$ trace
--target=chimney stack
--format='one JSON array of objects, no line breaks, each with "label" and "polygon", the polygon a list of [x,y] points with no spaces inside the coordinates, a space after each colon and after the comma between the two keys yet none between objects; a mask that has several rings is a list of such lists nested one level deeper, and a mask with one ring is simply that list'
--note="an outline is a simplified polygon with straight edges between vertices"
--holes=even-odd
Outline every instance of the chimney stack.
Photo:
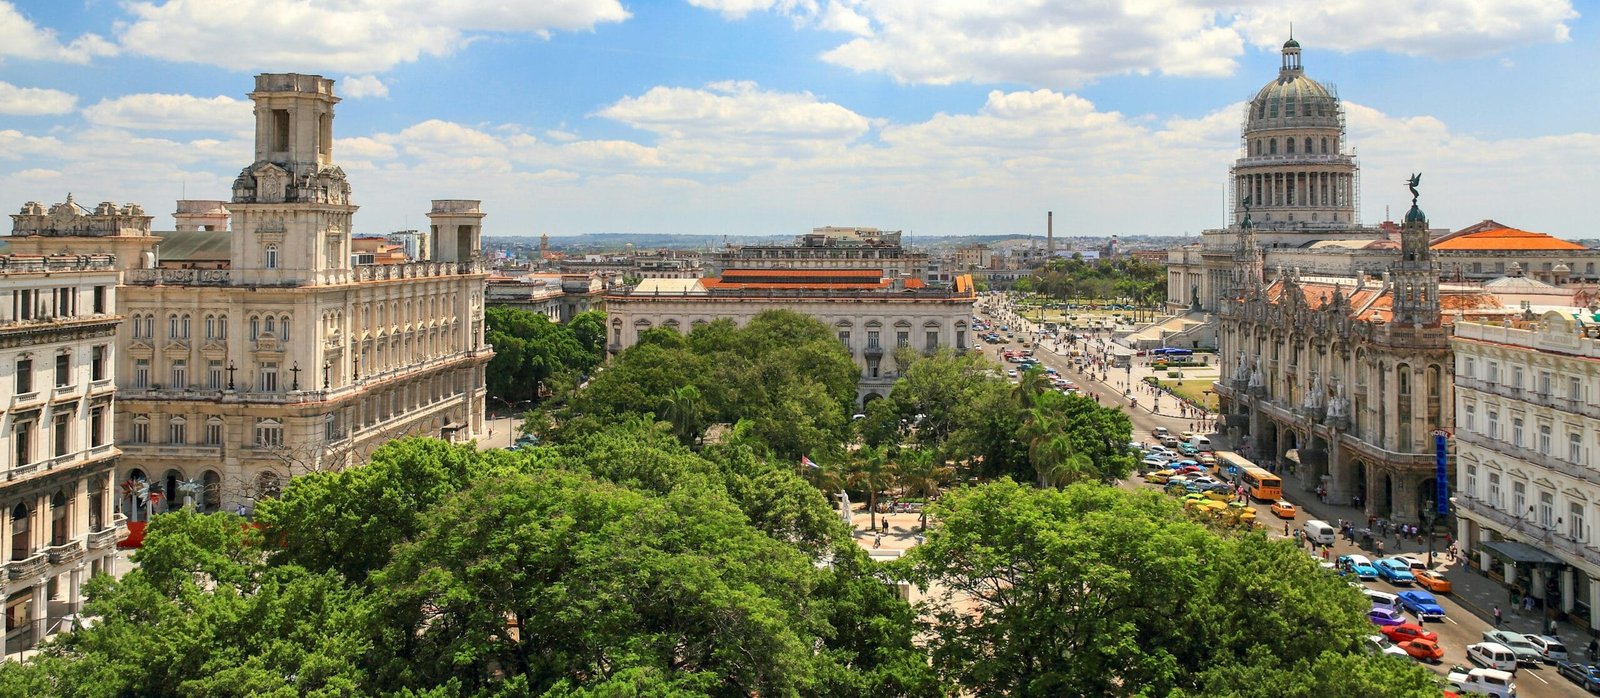
[{"label": "chimney stack", "polygon": [[1047,211],[1047,228],[1046,253],[1047,259],[1055,257],[1055,248],[1053,238],[1053,211]]}]

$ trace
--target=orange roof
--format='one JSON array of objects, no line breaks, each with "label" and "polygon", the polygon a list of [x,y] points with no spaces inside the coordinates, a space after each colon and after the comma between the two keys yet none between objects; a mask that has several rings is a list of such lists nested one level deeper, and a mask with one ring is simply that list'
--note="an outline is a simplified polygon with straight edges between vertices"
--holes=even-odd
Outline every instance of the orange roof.
[{"label": "orange roof", "polygon": [[716,288],[762,290],[878,290],[886,288],[891,283],[885,280],[871,283],[846,283],[828,282],[824,283],[788,282],[750,282],[730,281],[713,277],[701,279],[702,286],[708,289]]},{"label": "orange roof", "polygon": [[1442,251],[1491,251],[1514,250],[1586,250],[1584,246],[1542,233],[1532,232],[1506,227],[1485,229],[1458,235],[1448,236],[1431,245],[1431,249]]},{"label": "orange roof", "polygon": [[745,277],[782,277],[831,278],[870,279],[875,282],[883,277],[882,271],[878,269],[728,269],[723,272],[722,279]]}]

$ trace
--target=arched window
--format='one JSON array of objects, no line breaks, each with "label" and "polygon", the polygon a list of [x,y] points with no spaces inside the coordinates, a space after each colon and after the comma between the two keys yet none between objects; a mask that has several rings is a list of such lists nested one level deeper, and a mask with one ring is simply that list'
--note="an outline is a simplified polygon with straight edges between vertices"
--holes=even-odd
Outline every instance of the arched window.
[{"label": "arched window", "polygon": [[278,266],[278,247],[274,244],[269,244],[265,249],[265,268],[270,269],[276,269]]},{"label": "arched window", "polygon": [[289,329],[290,325],[290,320],[289,316],[281,316],[279,325],[280,323],[279,338],[286,343],[290,337]]},{"label": "arched window", "polygon": [[1277,139],[1269,139],[1269,155],[1276,155],[1278,152],[1278,146]]},{"label": "arched window", "polygon": [[217,339],[224,340],[228,337],[228,321],[226,315],[220,315],[218,318],[218,330]]},{"label": "arched window", "polygon": [[1304,141],[1304,147],[1303,152],[1307,154],[1313,153],[1313,143],[1311,137],[1306,137]]},{"label": "arched window", "polygon": [[211,315],[206,315],[204,319],[205,340],[211,340],[216,339],[216,323],[215,316]]},{"label": "arched window", "polygon": [[146,314],[144,318],[145,327],[144,330],[144,337],[147,339],[152,339],[154,330],[154,314]]},{"label": "arched window", "polygon": [[269,315],[265,318],[264,333],[271,335],[276,335],[276,322],[274,317]]},{"label": "arched window", "polygon": [[1440,396],[1441,368],[1436,365],[1430,365],[1427,375],[1427,393],[1430,398],[1436,398]]},{"label": "arched window", "polygon": [[1291,137],[1286,139],[1285,143],[1286,149],[1286,154],[1294,154],[1296,151],[1296,144],[1295,139]]},{"label": "arched window", "polygon": [[1325,137],[1321,139],[1321,154],[1328,154],[1328,139]]},{"label": "arched window", "polygon": [[70,519],[68,515],[68,499],[63,492],[58,491],[51,499],[51,514],[52,518],[51,541],[52,546],[65,545],[68,541]]},{"label": "arched window", "polygon": [[186,340],[190,338],[191,315],[185,314],[181,316],[180,325],[180,337]]},{"label": "arched window", "polygon": [[23,560],[29,558],[32,552],[30,542],[30,512],[25,503],[18,503],[11,514],[12,540],[12,560]]},{"label": "arched window", "polygon": [[179,336],[179,320],[177,314],[169,314],[169,330],[168,335],[169,339],[177,339]]},{"label": "arched window", "polygon": [[259,317],[255,316],[251,316],[249,320],[249,327],[250,325],[249,336],[250,340],[254,341],[258,339],[260,330]]}]

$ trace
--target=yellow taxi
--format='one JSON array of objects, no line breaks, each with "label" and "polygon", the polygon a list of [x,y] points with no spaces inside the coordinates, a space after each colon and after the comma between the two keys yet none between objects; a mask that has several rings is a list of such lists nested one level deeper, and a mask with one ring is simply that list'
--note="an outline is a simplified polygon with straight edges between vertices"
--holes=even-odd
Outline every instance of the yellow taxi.
[{"label": "yellow taxi", "polygon": [[1173,471],[1169,470],[1158,470],[1144,474],[1144,481],[1157,484],[1166,484],[1173,475]]},{"label": "yellow taxi", "polygon": [[1292,519],[1296,514],[1296,506],[1285,500],[1277,500],[1272,504],[1271,509],[1272,513],[1276,516],[1283,519]]},{"label": "yellow taxi", "polygon": [[1413,574],[1416,584],[1434,593],[1448,593],[1452,591],[1452,586],[1450,581],[1442,576],[1439,572],[1432,570],[1413,570]]},{"label": "yellow taxi", "polygon": [[1180,437],[1181,441],[1188,442],[1195,436],[1195,432],[1186,430],[1186,431],[1181,432]]},{"label": "yellow taxi", "polygon": [[1198,456],[1198,462],[1209,469],[1214,469],[1217,464],[1217,459],[1212,455],[1204,453]]}]

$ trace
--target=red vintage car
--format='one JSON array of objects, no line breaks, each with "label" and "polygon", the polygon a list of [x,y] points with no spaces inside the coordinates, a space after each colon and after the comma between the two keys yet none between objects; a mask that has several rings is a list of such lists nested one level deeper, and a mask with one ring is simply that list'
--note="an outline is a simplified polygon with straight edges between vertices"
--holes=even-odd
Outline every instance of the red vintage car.
[{"label": "red vintage car", "polygon": [[1424,629],[1421,625],[1414,623],[1404,623],[1382,628],[1383,634],[1398,645],[1413,639],[1422,639],[1437,642],[1439,636],[1436,632]]},{"label": "red vintage car", "polygon": [[1413,658],[1419,661],[1430,662],[1436,662],[1441,660],[1444,654],[1443,648],[1434,640],[1422,639],[1415,639],[1397,644],[1400,648],[1404,650]]}]

